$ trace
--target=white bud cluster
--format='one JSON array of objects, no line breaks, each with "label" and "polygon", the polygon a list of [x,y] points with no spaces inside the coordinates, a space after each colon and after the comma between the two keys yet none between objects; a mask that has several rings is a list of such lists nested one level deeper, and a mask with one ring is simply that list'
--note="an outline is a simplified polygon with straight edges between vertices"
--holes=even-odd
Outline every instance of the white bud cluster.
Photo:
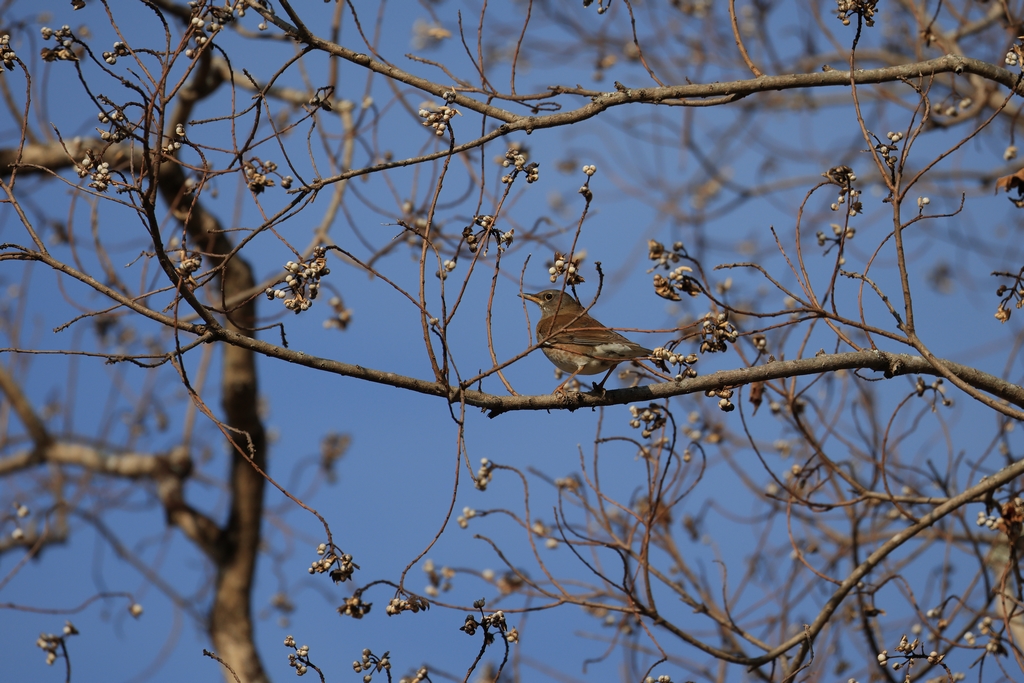
[{"label": "white bud cluster", "polygon": [[[208,43],[214,34],[221,30],[225,24],[234,21],[236,11],[239,18],[245,15],[245,2],[233,2],[224,7],[216,6],[207,6],[205,2],[197,0],[191,0],[187,3],[193,13],[189,26],[193,34],[192,38],[198,47]],[[198,55],[198,50],[190,48],[185,51],[185,56],[191,60]],[[266,28],[264,24],[261,30]]]},{"label": "white bud cluster", "polygon": [[502,177],[501,182],[504,184],[510,184],[518,173],[526,173],[526,177],[527,183],[531,184],[535,182],[539,179],[539,164],[535,162],[527,163],[527,157],[525,151],[520,148],[512,147],[506,152],[502,165],[504,167],[514,167],[515,171]]},{"label": "white bud cluster", "polygon": [[422,107],[417,114],[424,119],[423,125],[434,129],[435,136],[443,136],[451,120],[456,114],[461,116],[461,112],[447,105],[442,105],[434,111],[432,111]]},{"label": "white bud cluster", "polygon": [[837,17],[845,27],[851,24],[850,15],[857,15],[861,17],[868,28],[874,26],[874,16],[877,12],[876,5],[878,0],[837,0]]},{"label": "white bud cluster", "polygon": [[109,164],[106,162],[101,162],[91,174],[89,186],[100,192],[104,192],[108,189],[111,178],[109,171]]},{"label": "white bud cluster", "polygon": [[243,167],[248,183],[248,188],[252,193],[257,195],[262,193],[266,188],[275,186],[275,181],[269,175],[276,174],[278,166],[275,162],[270,160],[264,161],[256,157],[252,157],[249,161],[243,163]]},{"label": "white bud cluster", "polygon": [[0,61],[2,59],[3,67],[9,70],[14,70],[14,60],[17,59],[17,55],[11,47],[10,44],[10,37],[8,34],[0,35]]},{"label": "white bud cluster", "polygon": [[126,118],[121,110],[114,108],[109,113],[103,112],[98,112],[97,116],[100,123],[109,124],[113,129],[106,131],[96,128],[102,140],[106,141],[119,142],[127,138],[129,130],[126,124]]},{"label": "white bud cluster", "polygon": [[656,347],[651,354],[651,358],[656,361],[660,360],[666,362],[671,365],[694,365],[699,359],[699,355],[692,353],[685,355],[668,349],[664,347]]},{"label": "white bud cluster", "polygon": [[570,286],[585,282],[584,277],[580,274],[581,264],[586,255],[586,251],[581,251],[570,257],[556,251],[554,255],[554,259],[548,269],[550,283],[555,283],[560,276],[564,275],[566,279],[566,284]]},{"label": "white bud cluster", "polygon": [[[358,566],[354,564],[352,554],[337,554],[327,548],[326,544],[320,544],[316,549],[321,558],[312,562],[308,571],[310,575],[330,572],[331,579],[336,583],[343,582],[351,578]],[[335,563],[339,566],[334,567]]]},{"label": "white bud cluster", "polygon": [[977,516],[976,523],[979,526],[984,526],[991,530],[997,529],[999,522],[999,518],[993,515],[989,515],[984,511],[979,511]]},{"label": "white bud cluster", "polygon": [[854,228],[849,226],[845,229],[838,224],[834,223],[829,225],[835,238],[828,238],[824,231],[818,231],[816,234],[817,241],[819,246],[825,246],[828,242],[838,243],[842,240],[848,240],[853,238],[856,232]]},{"label": "white bud cluster", "polygon": [[308,671],[308,666],[310,663],[308,659],[309,649],[308,645],[297,647],[293,636],[287,635],[284,641],[284,645],[295,649],[295,652],[288,654],[289,666],[296,668],[296,674],[303,677]]},{"label": "white bud cluster", "polygon": [[468,520],[471,519],[477,515],[477,511],[473,509],[467,506],[468,507],[464,507],[462,515],[457,518],[457,522],[461,529],[466,529],[468,526]]},{"label": "white bud cluster", "polygon": [[427,667],[423,667],[416,671],[415,676],[411,678],[407,677],[403,677],[399,679],[399,683],[419,683],[427,678],[429,674]]},{"label": "white bud cluster", "polygon": [[[829,169],[823,176],[841,188],[836,202],[831,203],[831,210],[836,211],[849,201],[848,214],[854,216],[863,211],[863,205],[859,200],[860,192],[851,186],[858,178],[850,167],[844,165]],[[889,152],[892,147],[885,146]],[[896,157],[891,157],[894,164]]]},{"label": "white bud cluster", "polygon": [[202,262],[202,255],[199,253],[188,253],[183,249],[178,252],[179,264],[175,269],[179,276],[189,281],[190,286],[194,287],[197,284],[191,276],[201,268]]},{"label": "white bud cluster", "polygon": [[66,621],[61,635],[51,634],[40,634],[35,645],[46,652],[46,661],[47,665],[53,665],[58,657],[58,650],[62,645],[67,637],[78,634],[79,632],[70,621]]},{"label": "white bud cluster", "polygon": [[402,598],[396,597],[389,601],[385,611],[390,617],[401,613],[405,611],[409,611],[416,613],[429,609],[429,602],[423,598],[413,595],[406,598]]},{"label": "white bud cluster", "polygon": [[127,46],[124,42],[118,41],[113,44],[113,51],[104,51],[102,54],[104,60],[107,64],[112,65],[116,64],[118,58],[128,56],[130,52]]},{"label": "white bud cluster", "polygon": [[442,264],[442,268],[435,272],[435,276],[442,280],[446,280],[449,273],[453,271],[456,267],[457,263],[455,259],[445,259]]},{"label": "white bud cluster", "polygon": [[305,262],[288,261],[283,268],[288,272],[284,279],[286,287],[280,288],[269,287],[264,291],[269,300],[279,299],[283,300],[284,306],[297,314],[307,310],[311,307],[319,292],[321,278],[331,273],[326,264],[326,249],[322,247],[315,247],[312,258]]},{"label": "white bud cluster", "polygon": [[[478,623],[474,615],[470,614],[466,616],[464,623],[460,630],[471,636],[475,634],[478,629],[483,628],[488,639],[490,638],[489,629],[496,629],[501,633],[507,642],[512,643],[518,643],[519,637],[517,629],[508,627],[504,614],[500,609],[489,615],[483,615]],[[481,609],[483,606],[483,600],[474,602],[474,607]]]},{"label": "white bud cluster", "polygon": [[476,472],[476,476],[474,483],[475,488],[482,491],[486,489],[493,476],[494,464],[486,458],[481,458],[481,465]]},{"label": "white bud cluster", "polygon": [[[44,61],[76,61],[77,57],[71,49],[75,42],[69,25],[63,25],[60,29],[54,30],[48,27],[41,27],[41,34],[44,40],[55,39],[57,45],[53,48],[43,48],[41,55]],[[5,59],[3,65],[9,69],[13,69],[13,63]],[[0,52],[4,54],[10,51],[8,46]]]},{"label": "white bud cluster", "polygon": [[628,409],[632,417],[628,424],[633,428],[638,429],[642,428],[641,434],[643,438],[650,438],[654,432],[663,428],[667,424],[667,419],[662,407],[657,404],[652,403],[647,406],[642,408],[630,405]]}]

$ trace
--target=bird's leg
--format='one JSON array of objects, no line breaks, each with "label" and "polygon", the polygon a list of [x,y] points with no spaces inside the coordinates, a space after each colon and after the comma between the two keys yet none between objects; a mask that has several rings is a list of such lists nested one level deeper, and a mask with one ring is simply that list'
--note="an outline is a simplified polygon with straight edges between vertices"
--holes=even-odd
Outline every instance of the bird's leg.
[{"label": "bird's leg", "polygon": [[605,375],[599,383],[592,383],[593,393],[594,393],[600,396],[603,396],[605,392],[604,385],[605,383],[617,366],[612,366]]},{"label": "bird's leg", "polygon": [[583,366],[580,366],[564,381],[551,393],[556,394],[565,394],[565,388],[579,373],[583,368]]}]

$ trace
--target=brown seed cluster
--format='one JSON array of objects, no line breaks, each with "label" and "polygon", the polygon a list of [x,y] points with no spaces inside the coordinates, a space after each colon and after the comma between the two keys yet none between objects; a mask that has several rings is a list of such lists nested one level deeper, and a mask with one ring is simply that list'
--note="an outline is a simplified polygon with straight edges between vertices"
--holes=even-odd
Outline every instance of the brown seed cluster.
[{"label": "brown seed cluster", "polygon": [[692,297],[698,296],[702,290],[698,281],[689,275],[694,270],[689,266],[678,263],[689,258],[682,242],[675,242],[671,250],[667,250],[662,243],[655,240],[649,240],[649,260],[656,262],[647,272],[663,269],[669,272],[667,277],[655,273],[653,281],[655,292],[658,296],[672,301],[681,301],[680,293],[685,293]]}]

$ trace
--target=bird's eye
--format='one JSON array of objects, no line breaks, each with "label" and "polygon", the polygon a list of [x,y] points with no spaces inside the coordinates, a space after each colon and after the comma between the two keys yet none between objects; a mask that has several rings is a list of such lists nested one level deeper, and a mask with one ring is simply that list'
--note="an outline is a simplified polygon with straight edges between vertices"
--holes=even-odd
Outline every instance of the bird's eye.
[{"label": "bird's eye", "polygon": [[545,295],[545,299],[548,301],[550,301],[553,299],[553,295],[549,293]]}]

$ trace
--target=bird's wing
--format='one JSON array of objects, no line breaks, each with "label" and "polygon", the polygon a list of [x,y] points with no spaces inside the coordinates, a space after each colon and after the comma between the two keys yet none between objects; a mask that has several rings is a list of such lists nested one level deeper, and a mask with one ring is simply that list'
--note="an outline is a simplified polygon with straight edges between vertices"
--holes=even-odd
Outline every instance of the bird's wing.
[{"label": "bird's wing", "polygon": [[593,357],[602,360],[612,360],[638,358],[651,355],[651,351],[633,342],[627,340],[627,343],[611,342],[607,342],[595,345],[594,350]]},{"label": "bird's wing", "polygon": [[549,347],[570,349],[579,352],[579,346],[591,346],[595,350],[588,356],[600,360],[621,360],[648,356],[653,352],[620,335],[609,330],[600,335],[589,337],[583,332],[577,330],[570,334],[565,332],[556,334],[545,339],[541,345]]}]

